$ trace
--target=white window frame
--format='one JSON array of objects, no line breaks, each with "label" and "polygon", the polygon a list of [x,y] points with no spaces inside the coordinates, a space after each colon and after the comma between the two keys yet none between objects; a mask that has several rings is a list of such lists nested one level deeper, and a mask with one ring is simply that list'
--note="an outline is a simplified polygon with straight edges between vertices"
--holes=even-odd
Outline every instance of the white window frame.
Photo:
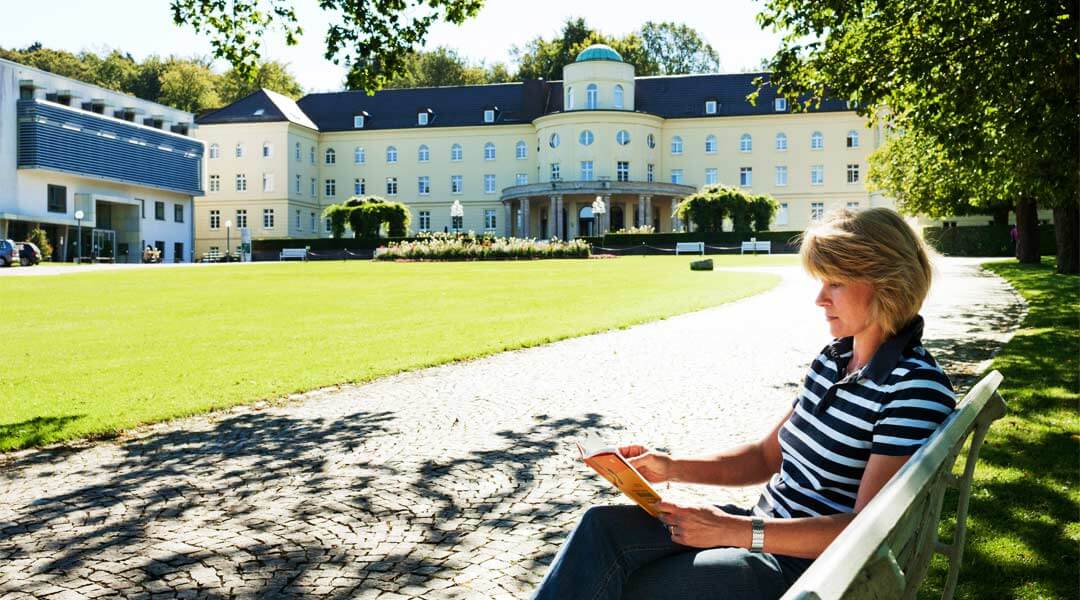
[{"label": "white window frame", "polygon": [[811,202],[810,207],[810,221],[819,221],[823,218],[824,214],[824,202]]},{"label": "white window frame", "polygon": [[484,227],[486,232],[492,232],[496,229],[497,225],[496,216],[496,209],[484,209]]},{"label": "white window frame", "polygon": [[590,83],[586,89],[586,110],[594,110],[598,108],[598,103],[599,89],[596,83]]},{"label": "white window frame", "polygon": [[426,176],[418,176],[418,194],[422,196],[430,195],[430,177],[425,175]]},{"label": "white window frame", "polygon": [[483,149],[483,155],[485,161],[492,161],[496,159],[496,149],[495,145],[491,142],[486,142]]},{"label": "white window frame", "polygon": [[492,194],[496,193],[496,175],[492,174],[486,174],[483,176],[484,188],[484,194]]},{"label": "white window frame", "polygon": [[520,172],[515,174],[515,185],[528,185],[528,174]]},{"label": "white window frame", "polygon": [[674,136],[671,141],[671,155],[681,155],[683,152],[683,142],[681,136]]},{"label": "white window frame", "polygon": [[354,115],[353,126],[354,129],[363,129],[365,125],[365,117],[362,115]]},{"label": "white window frame", "polygon": [[354,164],[364,164],[366,161],[366,153],[365,149],[361,146],[354,147],[353,159],[354,157]]},{"label": "white window frame", "polygon": [[456,143],[451,146],[450,153],[450,157],[451,161],[459,161],[463,160],[463,149],[461,145]]},{"label": "white window frame", "polygon": [[785,132],[778,132],[775,137],[774,147],[776,151],[786,152],[788,148],[788,138]]},{"label": "white window frame", "polygon": [[220,192],[220,175],[215,174],[211,174],[209,177],[209,192]]},{"label": "white window frame", "polygon": [[715,100],[705,100],[705,114],[712,115],[717,114],[718,110],[718,102]]},{"label": "white window frame", "polygon": [[295,209],[295,227],[297,231],[302,231],[302,214],[300,209]]},{"label": "white window frame", "polygon": [[715,135],[710,134],[705,137],[705,154],[715,154],[717,151],[717,139]]},{"label": "white window frame", "polygon": [[582,181],[593,181],[595,178],[594,162],[590,160],[586,161],[580,161],[580,175]]},{"label": "white window frame", "polygon": [[246,174],[236,174],[235,179],[235,191],[240,192],[245,192],[247,189]]},{"label": "white window frame", "polygon": [[238,229],[242,229],[247,227],[247,209],[237,209],[235,214],[236,218],[236,224]]},{"label": "white window frame", "polygon": [[245,149],[243,143],[237,143],[235,149],[235,158],[243,158],[245,153]]},{"label": "white window frame", "polygon": [[485,109],[483,112],[483,123],[494,123],[495,119],[495,111],[492,109]]},{"label": "white window frame", "polygon": [[421,144],[418,148],[418,162],[428,162],[430,159],[430,148],[425,144]]},{"label": "white window frame", "polygon": [[810,178],[812,186],[820,186],[824,184],[824,165],[812,165],[811,168]]},{"label": "white window frame", "polygon": [[714,185],[719,184],[718,169],[713,167],[711,168],[705,168],[705,174],[704,181],[705,185]]},{"label": "white window frame", "polygon": [[549,146],[554,149],[560,146],[561,138],[558,132],[553,132],[549,138]]},{"label": "white window frame", "polygon": [[209,159],[218,159],[220,156],[220,148],[218,144],[215,143],[210,145],[209,152]]},{"label": "white window frame", "polygon": [[579,143],[583,146],[590,146],[595,140],[595,136],[590,130],[586,129],[580,132],[579,137]]},{"label": "white window frame", "polygon": [[263,173],[263,192],[274,192],[274,175],[271,173]]},{"label": "white window frame", "polygon": [[616,161],[616,181],[625,182],[629,182],[629,173],[630,169],[629,167],[630,161]]},{"label": "white window frame", "polygon": [[214,230],[220,229],[221,222],[220,215],[220,210],[213,209],[209,211],[209,229]]},{"label": "white window frame", "polygon": [[856,184],[860,183],[860,165],[857,163],[848,163],[846,166],[846,180],[848,184]]},{"label": "white window frame", "polygon": [[527,144],[523,140],[519,140],[515,145],[515,158],[518,160],[522,160],[527,159],[528,154],[527,149]]},{"label": "white window frame", "polygon": [[747,153],[752,152],[753,143],[751,134],[747,133],[740,134],[739,145],[739,151],[742,153]]},{"label": "white window frame", "polygon": [[859,138],[859,134],[857,130],[849,130],[846,136],[846,148],[858,148],[860,143]]},{"label": "white window frame", "polygon": [[681,184],[684,178],[684,173],[683,169],[672,169],[670,175],[671,183],[676,184]]},{"label": "white window frame", "polygon": [[273,156],[272,145],[268,142],[264,142],[262,148],[262,156],[265,158],[269,158]]},{"label": "white window frame", "polygon": [[324,191],[325,197],[330,198],[336,197],[336,179],[329,178],[324,181]]},{"label": "white window frame", "polygon": [[429,113],[426,111],[422,111],[417,114],[417,124],[420,126],[424,126],[428,125],[429,121]]},{"label": "white window frame", "polygon": [[550,177],[552,181],[556,181],[561,180],[561,167],[559,162],[553,162],[550,166]]},{"label": "white window frame", "polygon": [[314,177],[310,177],[310,193],[313,199],[317,196],[317,179]]},{"label": "white window frame", "polygon": [[780,187],[784,187],[788,185],[788,169],[786,165],[777,165],[775,168],[775,177],[774,181],[776,186]]},{"label": "white window frame", "polygon": [[273,229],[275,225],[275,218],[274,209],[270,208],[263,208],[263,220],[262,224],[264,229]]},{"label": "white window frame", "polygon": [[295,195],[302,195],[302,190],[301,175],[297,174],[295,176]]},{"label": "white window frame", "polygon": [[565,110],[569,111],[574,110],[575,99],[574,96],[574,90],[572,86],[568,86],[566,94],[566,105]]},{"label": "white window frame", "polygon": [[386,163],[397,163],[398,155],[396,147],[391,145],[386,148]]},{"label": "white window frame", "polygon": [[451,175],[451,194],[459,195],[463,193],[463,175]]},{"label": "white window frame", "polygon": [[390,176],[386,178],[386,191],[387,195],[394,196],[398,195],[398,184],[397,177]]},{"label": "white window frame", "polygon": [[740,187],[752,187],[752,167],[739,167],[739,183]]},{"label": "white window frame", "polygon": [[431,227],[431,212],[427,210],[418,211],[418,230],[423,232],[430,231]]},{"label": "white window frame", "polygon": [[810,146],[811,150],[824,150],[824,138],[823,134],[819,131],[814,131],[811,136]]},{"label": "white window frame", "polygon": [[302,150],[300,142],[296,142],[294,147],[295,161],[300,163],[302,160]]},{"label": "white window frame", "polygon": [[332,148],[327,148],[324,153],[324,164],[327,166],[332,166],[336,165],[336,151]]},{"label": "white window frame", "polygon": [[365,178],[354,178],[354,195],[364,195],[366,192],[366,182]]},{"label": "white window frame", "polygon": [[617,84],[614,86],[614,90],[613,99],[614,97],[613,107],[616,109],[624,109],[624,89],[621,84]]},{"label": "white window frame", "polygon": [[774,99],[774,112],[783,112],[787,111],[787,99],[782,97]]},{"label": "white window frame", "polygon": [[779,204],[776,219],[776,225],[788,225],[789,219],[789,206],[787,202],[783,202]]},{"label": "white window frame", "polygon": [[856,211],[860,210],[860,202],[856,201],[850,201],[846,203],[846,209],[850,211]]},{"label": "white window frame", "polygon": [[616,134],[616,141],[618,145],[623,146],[629,145],[631,138],[629,131],[624,129],[619,129]]}]

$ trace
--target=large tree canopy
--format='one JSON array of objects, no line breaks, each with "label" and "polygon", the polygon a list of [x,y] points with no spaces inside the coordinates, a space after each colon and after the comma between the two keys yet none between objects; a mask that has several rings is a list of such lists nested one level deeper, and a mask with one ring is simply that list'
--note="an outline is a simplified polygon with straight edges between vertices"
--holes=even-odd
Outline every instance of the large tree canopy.
[{"label": "large tree canopy", "polygon": [[[403,72],[408,54],[423,43],[432,24],[439,21],[459,24],[477,13],[483,4],[483,0],[319,0],[319,7],[334,16],[327,32],[325,57],[336,64],[349,66],[348,88],[374,91],[380,89],[392,78]],[[259,60],[259,47],[262,39],[273,28],[280,29],[287,45],[295,45],[303,32],[293,7],[293,0],[171,0],[174,23],[188,25],[200,33],[209,35],[214,55],[228,61],[244,78],[253,79]]]},{"label": "large tree canopy", "polygon": [[648,21],[642,27],[639,34],[646,54],[656,65],[657,74],[665,75],[682,74],[714,73],[720,71],[720,59],[718,54],[708,43],[703,40],[698,32],[687,25],[670,22],[659,23]]},{"label": "large tree canopy", "polygon": [[488,68],[482,64],[472,64],[452,49],[440,47],[433,50],[410,53],[406,58],[405,67],[402,73],[389,80],[385,87],[390,88],[403,88],[501,83],[511,81],[512,77],[503,63],[497,63]]},{"label": "large tree canopy", "polygon": [[[1080,81],[1080,42],[1076,2],[1069,0],[1030,2],[1026,0],[926,0],[916,3],[900,0],[769,0],[758,20],[785,33],[781,47],[770,63],[770,83],[797,109],[815,105],[827,95],[855,100],[871,120],[884,119],[894,130],[911,135],[908,156],[922,163],[910,150],[921,146],[935,149],[924,160],[938,161],[952,179],[970,184],[969,199],[973,206],[988,206],[1010,197],[1029,214],[1034,202],[1061,210],[1058,244],[1059,270],[1076,271],[1077,242],[1075,233],[1080,175],[1077,171]],[[1037,224],[1021,223],[1021,237],[1035,238]]]}]

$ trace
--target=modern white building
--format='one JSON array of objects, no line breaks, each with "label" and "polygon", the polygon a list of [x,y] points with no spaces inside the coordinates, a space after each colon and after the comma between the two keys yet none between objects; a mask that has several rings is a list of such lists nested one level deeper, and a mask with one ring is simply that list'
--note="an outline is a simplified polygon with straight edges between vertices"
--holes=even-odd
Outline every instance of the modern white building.
[{"label": "modern white building", "polygon": [[[0,59],[0,236],[22,241],[31,229],[42,227],[54,248],[54,260],[71,260],[77,255],[121,262],[137,262],[145,245],[157,246],[165,261],[190,261],[194,250],[194,197],[203,195],[203,143],[192,136],[195,118],[192,114],[26,66]],[[81,249],[75,244],[81,230]]]}]

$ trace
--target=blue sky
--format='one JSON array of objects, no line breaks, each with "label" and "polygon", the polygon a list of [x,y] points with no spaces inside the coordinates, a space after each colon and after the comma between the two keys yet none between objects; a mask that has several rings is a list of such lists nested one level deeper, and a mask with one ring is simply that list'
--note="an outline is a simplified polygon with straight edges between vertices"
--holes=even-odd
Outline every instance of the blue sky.
[{"label": "blue sky", "polygon": [[[548,38],[556,35],[567,17],[584,17],[590,25],[609,35],[622,35],[639,28],[645,20],[683,22],[697,29],[720,55],[723,71],[732,72],[754,68],[778,47],[779,35],[761,30],[754,19],[762,3],[749,0],[667,0],[657,3],[598,0],[587,2],[564,0],[521,1],[517,0],[488,0],[478,16],[459,26],[440,24],[429,35],[428,47],[447,45],[473,61],[510,62],[510,49],[513,44],[522,45],[538,35]],[[35,2],[0,1],[4,5],[0,22],[0,47],[24,47],[38,40],[45,46],[73,51],[119,48],[140,59],[152,54],[211,55],[209,43],[189,29],[173,26],[168,0],[107,0],[101,3],[84,0],[39,0]],[[328,19],[313,0],[294,0],[304,33],[298,46],[288,47],[276,36],[264,41],[263,56],[285,62],[307,91],[339,90],[345,71],[323,59],[323,41]]]}]

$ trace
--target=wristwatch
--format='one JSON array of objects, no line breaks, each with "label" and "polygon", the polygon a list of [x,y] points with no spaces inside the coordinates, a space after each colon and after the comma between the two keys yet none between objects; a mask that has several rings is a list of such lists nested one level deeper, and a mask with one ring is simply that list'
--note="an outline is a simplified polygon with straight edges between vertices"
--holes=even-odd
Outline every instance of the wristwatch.
[{"label": "wristwatch", "polygon": [[765,524],[763,519],[755,517],[751,519],[752,531],[752,538],[750,551],[759,553],[764,551],[764,532]]}]

